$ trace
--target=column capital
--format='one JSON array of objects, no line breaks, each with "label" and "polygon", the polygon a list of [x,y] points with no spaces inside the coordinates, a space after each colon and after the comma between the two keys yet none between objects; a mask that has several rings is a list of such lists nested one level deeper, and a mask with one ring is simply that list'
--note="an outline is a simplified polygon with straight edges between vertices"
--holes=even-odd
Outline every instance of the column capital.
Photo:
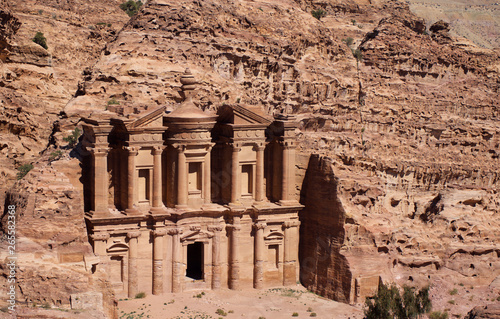
[{"label": "column capital", "polygon": [[253,223],[253,227],[256,231],[257,230],[265,229],[265,228],[267,225],[267,223],[263,222],[258,222],[254,224]]},{"label": "column capital", "polygon": [[233,152],[240,152],[241,150],[241,143],[237,143],[233,142],[234,143],[229,143],[229,144],[231,147]]},{"label": "column capital", "polygon": [[287,149],[292,149],[296,148],[296,142],[293,140],[282,140],[278,142],[284,149],[289,150]]},{"label": "column capital", "polygon": [[254,145],[255,150],[258,151],[264,151],[267,143],[263,142],[255,142]]},{"label": "column capital", "polygon": [[169,228],[167,231],[169,235],[173,235],[182,234],[183,230],[182,228],[177,227],[175,228]]},{"label": "column capital", "polygon": [[153,155],[161,155],[163,151],[165,148],[165,146],[163,145],[157,145],[153,146]]},{"label": "column capital", "polygon": [[189,228],[190,231],[194,231],[197,232],[201,231],[201,225],[191,225]]},{"label": "column capital", "polygon": [[87,147],[87,149],[93,156],[98,157],[103,157],[108,155],[110,149],[108,147],[104,146],[97,146],[93,147]]},{"label": "column capital", "polygon": [[105,241],[110,238],[110,234],[106,232],[98,232],[91,235],[92,240],[97,241]]},{"label": "column capital", "polygon": [[138,238],[141,234],[141,232],[139,231],[132,231],[127,233],[127,238],[131,239],[132,238]]},{"label": "column capital", "polygon": [[223,230],[223,226],[221,225],[210,225],[207,227],[208,231],[215,232],[219,232]]},{"label": "column capital", "polygon": [[138,150],[139,152],[140,147],[134,146],[127,146],[123,148],[128,151],[129,155],[130,156],[134,156],[138,155]]},{"label": "column capital", "polygon": [[151,232],[152,233],[154,237],[158,237],[165,236],[167,233],[167,229],[165,228],[158,228],[160,229],[156,229]]},{"label": "column capital", "polygon": [[227,225],[226,228],[234,232],[239,231],[241,230],[241,226],[239,225]]},{"label": "column capital", "polygon": [[171,144],[176,150],[176,151],[180,153],[185,151],[186,149],[186,145],[177,143]]},{"label": "column capital", "polygon": [[300,226],[301,222],[298,220],[287,220],[289,221],[285,221],[282,226],[284,229],[293,227],[297,227]]}]

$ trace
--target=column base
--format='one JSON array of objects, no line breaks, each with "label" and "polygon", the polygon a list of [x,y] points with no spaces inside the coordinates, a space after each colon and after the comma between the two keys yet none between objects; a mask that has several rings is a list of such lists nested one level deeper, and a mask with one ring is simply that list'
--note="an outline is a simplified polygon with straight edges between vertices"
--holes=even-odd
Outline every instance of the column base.
[{"label": "column base", "polygon": [[149,211],[151,215],[160,215],[165,213],[165,208],[163,207],[151,207]]},{"label": "column base", "polygon": [[218,207],[218,205],[213,203],[206,203],[202,205],[202,209],[207,210],[209,210],[214,209]]},{"label": "column base", "polygon": [[136,208],[129,208],[131,209],[126,209],[125,211],[125,215],[130,216],[136,216],[141,215],[141,212]]},{"label": "column base", "polygon": [[281,206],[295,206],[300,205],[298,201],[296,200],[280,200],[279,203]]},{"label": "column base", "polygon": [[175,205],[176,210],[177,209],[181,209],[185,210],[188,209],[188,205]]},{"label": "column base", "polygon": [[257,208],[264,207],[268,207],[270,206],[270,202],[266,200],[261,200],[263,201],[254,201],[252,205]]},{"label": "column base", "polygon": [[244,209],[244,207],[241,202],[232,202],[227,205],[231,208],[241,209]]},{"label": "column base", "polygon": [[87,215],[88,216],[92,218],[106,218],[111,217],[111,215],[109,211],[91,211],[86,213]]}]

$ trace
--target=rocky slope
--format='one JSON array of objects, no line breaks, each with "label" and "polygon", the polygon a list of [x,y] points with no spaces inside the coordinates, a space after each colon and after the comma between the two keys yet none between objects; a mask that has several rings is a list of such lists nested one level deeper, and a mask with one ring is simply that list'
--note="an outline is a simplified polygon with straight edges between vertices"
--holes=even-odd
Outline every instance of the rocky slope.
[{"label": "rocky slope", "polygon": [[[298,162],[297,189],[307,207],[302,218],[302,262],[308,259],[313,270],[303,272],[302,280],[311,290],[345,302],[359,303],[376,288],[380,280],[420,286],[430,284],[436,310],[450,309],[454,315],[463,315],[475,305],[487,304],[499,294],[499,235],[500,137],[499,110],[500,68],[498,52],[476,47],[450,35],[446,24],[437,24],[427,31],[425,22],[412,14],[406,4],[396,1],[331,1],[287,0],[274,1],[152,0],[107,44],[97,63],[85,72],[76,94],[64,108],[64,125],[77,124],[80,117],[98,113],[116,113],[131,117],[149,108],[180,100],[178,78],[187,66],[201,83],[195,100],[204,108],[214,109],[225,103],[262,104],[271,113],[295,113],[299,120],[300,157]],[[319,20],[312,16],[311,10],[325,9],[327,15]],[[310,153],[321,154],[309,160]],[[456,287],[457,295],[448,293]],[[323,192],[315,192],[319,184]]]},{"label": "rocky slope", "polygon": [[[0,175],[5,182],[0,187],[0,208],[3,212],[4,193],[16,179],[17,168],[22,165],[33,162],[49,144],[54,142],[52,133],[66,129],[58,124],[61,111],[77,90],[82,71],[93,64],[99,55],[105,42],[110,40],[129,18],[119,7],[120,1],[114,0],[98,1],[92,4],[86,1],[40,1],[36,0],[24,1],[16,1],[2,0],[0,16],[2,24],[0,31],[0,152],[3,161],[0,167]],[[37,32],[42,32],[47,40],[47,50],[31,41]]]}]

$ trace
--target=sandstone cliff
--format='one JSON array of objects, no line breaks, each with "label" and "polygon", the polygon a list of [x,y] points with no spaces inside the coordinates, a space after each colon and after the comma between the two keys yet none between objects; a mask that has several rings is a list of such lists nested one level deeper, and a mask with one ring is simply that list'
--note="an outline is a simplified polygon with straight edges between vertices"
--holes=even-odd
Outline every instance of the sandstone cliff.
[{"label": "sandstone cliff", "polygon": [[[149,108],[179,101],[179,76],[188,66],[201,83],[195,101],[205,108],[214,109],[224,103],[263,104],[269,113],[295,113],[300,121],[300,160],[297,184],[306,208],[303,217],[301,261],[310,260],[312,272],[305,269],[302,279],[311,290],[345,302],[360,302],[375,289],[380,280],[420,286],[430,284],[436,310],[448,308],[456,315],[464,315],[474,305],[485,304],[499,292],[499,222],[500,149],[499,100],[499,55],[494,51],[478,48],[464,40],[449,35],[445,26],[427,30],[424,21],[411,14],[407,5],[397,1],[291,1],[208,1],[152,0],[108,42],[96,64],[85,71],[79,89],[72,92],[56,81],[53,87],[41,86],[49,92],[67,92],[51,99],[59,102],[56,110],[43,112],[50,124],[72,94],[77,93],[64,108],[62,127],[78,123],[80,116],[110,112],[132,117]],[[33,121],[23,120],[37,141],[45,141],[53,130],[29,113]],[[36,105],[45,99],[43,93],[38,100],[14,87],[7,91],[23,103]],[[325,9],[327,15],[319,20],[311,16],[311,10]],[[10,151],[11,167],[26,156]],[[312,152],[329,158],[311,157],[308,170],[308,156]],[[448,292],[455,287],[459,294],[452,298]],[[37,74],[51,66],[36,66]],[[11,138],[25,135],[10,131]],[[59,141],[62,133],[56,133],[55,140]],[[321,184],[321,192],[314,191]]]}]

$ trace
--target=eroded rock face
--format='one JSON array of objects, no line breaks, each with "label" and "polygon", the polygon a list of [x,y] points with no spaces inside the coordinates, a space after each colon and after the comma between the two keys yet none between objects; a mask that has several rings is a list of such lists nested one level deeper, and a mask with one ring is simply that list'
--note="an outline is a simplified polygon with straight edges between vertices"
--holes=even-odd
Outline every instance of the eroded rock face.
[{"label": "eroded rock face", "polygon": [[465,318],[466,319],[496,319],[500,318],[500,304],[490,304],[486,306],[478,306],[473,309],[469,312]]}]

